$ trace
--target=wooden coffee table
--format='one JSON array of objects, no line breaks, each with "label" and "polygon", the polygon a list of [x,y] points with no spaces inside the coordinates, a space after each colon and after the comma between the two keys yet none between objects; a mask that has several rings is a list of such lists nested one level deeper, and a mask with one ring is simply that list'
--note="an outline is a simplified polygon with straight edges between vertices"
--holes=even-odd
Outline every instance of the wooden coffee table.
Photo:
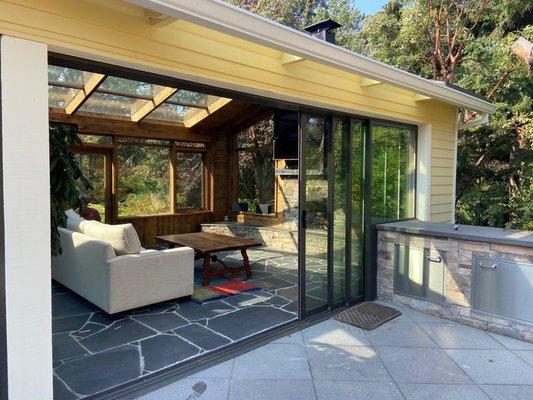
[{"label": "wooden coffee table", "polygon": [[[160,243],[167,243],[171,249],[177,246],[185,246],[193,248],[197,254],[203,257],[203,276],[202,283],[205,287],[208,285],[212,276],[218,277],[226,275],[230,273],[240,273],[244,271],[248,279],[252,277],[252,273],[247,252],[248,248],[262,245],[260,240],[241,238],[205,232],[199,232],[197,233],[168,235],[162,236],[156,236],[156,240]],[[239,249],[243,258],[243,267],[230,267],[223,263],[214,253]],[[211,271],[211,262],[219,261],[225,267],[221,270]]]}]

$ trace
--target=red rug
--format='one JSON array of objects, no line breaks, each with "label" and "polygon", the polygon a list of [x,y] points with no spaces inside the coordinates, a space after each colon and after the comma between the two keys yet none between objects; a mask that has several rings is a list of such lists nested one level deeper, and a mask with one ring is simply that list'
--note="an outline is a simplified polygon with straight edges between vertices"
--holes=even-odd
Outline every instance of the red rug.
[{"label": "red rug", "polygon": [[254,285],[246,282],[235,280],[230,279],[225,282],[212,283],[209,287],[223,294],[228,295],[233,295],[257,289]]}]

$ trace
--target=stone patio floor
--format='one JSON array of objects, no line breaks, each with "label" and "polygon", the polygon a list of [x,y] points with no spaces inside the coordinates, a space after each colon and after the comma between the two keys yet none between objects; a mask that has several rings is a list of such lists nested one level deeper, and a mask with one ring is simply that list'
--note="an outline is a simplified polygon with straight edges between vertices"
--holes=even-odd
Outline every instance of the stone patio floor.
[{"label": "stone patio floor", "polygon": [[290,335],[240,356],[212,367],[143,396],[139,400],[337,400],[512,400],[533,400],[533,344],[489,333],[396,305],[403,313],[400,317],[369,333],[331,319]]}]

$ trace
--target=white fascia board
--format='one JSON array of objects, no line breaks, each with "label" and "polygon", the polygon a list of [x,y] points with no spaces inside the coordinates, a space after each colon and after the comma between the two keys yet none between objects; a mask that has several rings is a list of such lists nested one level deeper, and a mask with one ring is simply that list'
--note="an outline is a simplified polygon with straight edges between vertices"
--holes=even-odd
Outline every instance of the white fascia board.
[{"label": "white fascia board", "polygon": [[363,56],[311,36],[307,34],[285,26],[219,0],[126,0],[127,2],[205,27],[294,55],[302,58],[345,70],[352,73],[398,87],[460,107],[483,113],[492,113],[496,110],[494,105],[477,97],[446,86]]}]

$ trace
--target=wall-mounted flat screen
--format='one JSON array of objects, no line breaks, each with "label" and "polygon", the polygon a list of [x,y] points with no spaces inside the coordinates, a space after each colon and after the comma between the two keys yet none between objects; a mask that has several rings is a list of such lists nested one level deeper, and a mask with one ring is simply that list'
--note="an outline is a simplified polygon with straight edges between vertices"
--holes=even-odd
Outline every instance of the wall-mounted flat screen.
[{"label": "wall-mounted flat screen", "polygon": [[273,158],[276,160],[298,160],[298,123],[299,113],[292,111],[277,111],[274,116],[275,141],[274,142]]}]

